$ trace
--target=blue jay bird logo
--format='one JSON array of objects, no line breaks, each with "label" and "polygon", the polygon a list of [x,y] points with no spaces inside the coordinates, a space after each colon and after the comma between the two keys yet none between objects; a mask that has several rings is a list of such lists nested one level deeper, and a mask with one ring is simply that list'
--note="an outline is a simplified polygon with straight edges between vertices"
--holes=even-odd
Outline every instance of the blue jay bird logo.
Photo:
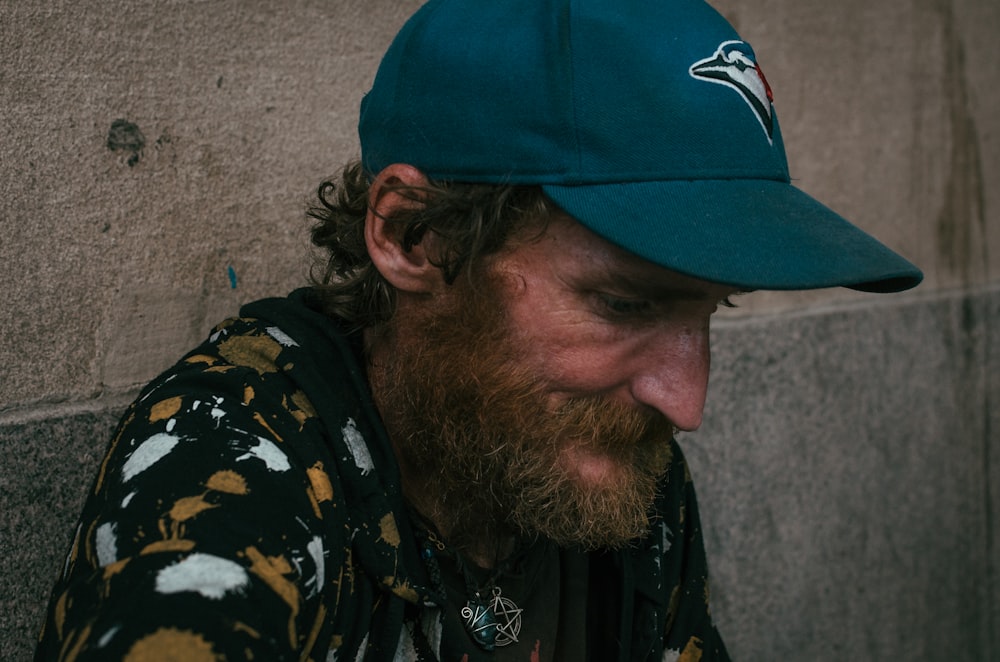
[{"label": "blue jay bird logo", "polygon": [[714,54],[691,65],[689,72],[693,78],[724,85],[738,92],[754,112],[766,134],[769,142],[772,142],[774,129],[773,95],[764,75],[754,58],[753,51],[746,42],[735,40],[720,43]]}]

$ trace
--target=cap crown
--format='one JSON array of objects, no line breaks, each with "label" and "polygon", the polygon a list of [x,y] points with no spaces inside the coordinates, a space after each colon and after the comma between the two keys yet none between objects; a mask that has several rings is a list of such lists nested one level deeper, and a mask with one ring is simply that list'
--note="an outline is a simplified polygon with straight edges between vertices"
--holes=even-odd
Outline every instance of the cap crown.
[{"label": "cap crown", "polygon": [[385,56],[371,91],[364,97],[359,128],[364,163],[373,173],[396,161],[414,164],[432,177],[467,181],[559,184],[588,184],[664,180],[750,178],[789,181],[781,134],[769,99],[759,91],[767,89],[752,50],[716,11],[700,0],[434,0],[420,9],[402,29]]}]

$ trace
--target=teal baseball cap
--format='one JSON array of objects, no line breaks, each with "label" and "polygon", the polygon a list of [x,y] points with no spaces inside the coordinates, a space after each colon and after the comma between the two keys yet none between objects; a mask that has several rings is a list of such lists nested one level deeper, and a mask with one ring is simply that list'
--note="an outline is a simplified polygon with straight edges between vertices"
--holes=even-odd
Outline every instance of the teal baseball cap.
[{"label": "teal baseball cap", "polygon": [[873,292],[901,291],[918,285],[923,275],[917,267],[792,184],[771,91],[754,52],[719,13],[700,0],[430,0],[404,25],[382,60],[371,90],[362,99],[359,127],[363,165],[373,174],[394,163],[408,163],[434,179],[483,183],[539,185],[560,208],[603,238],[653,263],[693,277],[746,289],[808,289],[838,286]]}]

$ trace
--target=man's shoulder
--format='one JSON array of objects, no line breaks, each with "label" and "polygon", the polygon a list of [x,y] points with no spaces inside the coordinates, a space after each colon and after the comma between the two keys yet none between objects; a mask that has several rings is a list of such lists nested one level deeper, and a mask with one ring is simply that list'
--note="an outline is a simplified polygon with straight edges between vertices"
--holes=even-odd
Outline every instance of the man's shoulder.
[{"label": "man's shoulder", "polygon": [[286,297],[262,299],[242,306],[237,316],[226,319],[212,328],[207,338],[147,385],[140,394],[139,401],[144,400],[154,392],[220,390],[226,392],[239,387],[264,387],[265,391],[300,390],[318,386],[315,382],[334,379],[339,371],[359,375],[360,349],[335,321],[310,307],[307,289],[297,290]]},{"label": "man's shoulder", "polygon": [[[144,438],[157,431],[199,439],[239,435],[297,447],[330,444],[350,422],[364,428],[370,415],[364,409],[365,388],[364,375],[351,344],[332,321],[307,307],[297,292],[286,298],[261,300],[243,307],[239,316],[225,320],[212,329],[207,339],[146,385],[126,413],[119,428],[119,436]],[[158,430],[161,425],[168,425],[171,430]]]}]

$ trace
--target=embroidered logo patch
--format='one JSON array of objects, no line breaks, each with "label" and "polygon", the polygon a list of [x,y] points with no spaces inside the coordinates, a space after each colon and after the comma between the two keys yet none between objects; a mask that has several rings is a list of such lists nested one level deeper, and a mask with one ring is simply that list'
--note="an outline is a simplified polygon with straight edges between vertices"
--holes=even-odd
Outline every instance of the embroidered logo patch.
[{"label": "embroidered logo patch", "polygon": [[689,70],[690,75],[696,79],[724,85],[738,92],[754,112],[770,143],[773,138],[774,125],[772,100],[772,93],[762,71],[755,61],[753,53],[749,45],[742,41],[732,40],[720,44],[713,55],[692,64]]}]

